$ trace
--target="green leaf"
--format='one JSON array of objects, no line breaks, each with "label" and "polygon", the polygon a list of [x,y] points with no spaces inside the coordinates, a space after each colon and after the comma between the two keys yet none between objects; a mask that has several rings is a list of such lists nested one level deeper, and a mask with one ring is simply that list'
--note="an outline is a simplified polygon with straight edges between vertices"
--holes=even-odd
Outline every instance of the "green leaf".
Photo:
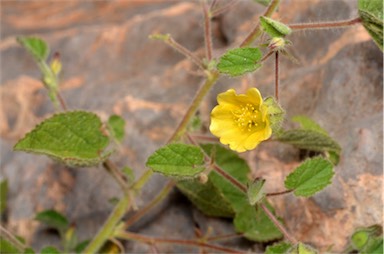
[{"label": "green leaf", "polygon": [[49,53],[49,49],[47,43],[43,40],[37,37],[18,37],[17,40],[21,46],[22,46],[34,57],[36,61],[45,61],[47,58]]},{"label": "green leaf", "polygon": [[124,130],[125,124],[125,122],[123,118],[117,115],[113,115],[109,117],[107,125],[108,125],[108,128],[111,134],[116,140],[120,142],[123,140],[125,133],[125,128]]},{"label": "green leaf", "polygon": [[24,254],[35,254],[35,251],[31,248],[27,248],[24,250]]},{"label": "green leaf", "polygon": [[20,253],[20,251],[18,247],[14,245],[9,241],[2,236],[0,234],[0,253]]},{"label": "green leaf", "polygon": [[[234,221],[234,225],[237,231],[244,234],[245,237],[251,240],[261,242],[265,242],[274,240],[279,239],[283,236],[279,230],[273,223],[265,213],[261,207],[257,206],[256,208],[248,204],[243,206],[243,209],[239,210],[235,217]],[[265,201],[264,203],[269,210],[274,213],[273,208]]]},{"label": "green leaf", "polygon": [[351,237],[351,240],[353,248],[361,253],[383,253],[383,230],[381,226],[379,225],[371,225],[373,226],[359,228],[355,231]]},{"label": "green leaf", "polygon": [[271,37],[285,37],[285,36],[290,34],[292,31],[288,26],[282,23],[272,19],[264,16],[260,16],[260,23],[266,33]]},{"label": "green leaf", "polygon": [[313,195],[317,192],[321,190],[331,183],[331,180],[334,174],[333,167],[332,163],[320,157],[316,157],[305,161],[290,174],[287,177],[285,181],[285,187],[288,189],[293,189],[296,196],[301,196],[308,197]]},{"label": "green leaf", "polygon": [[37,220],[47,225],[48,227],[56,229],[60,232],[62,233],[69,227],[69,223],[65,216],[58,212],[54,210],[46,210],[41,212],[36,215],[35,220]]},{"label": "green leaf", "polygon": [[285,115],[285,111],[273,97],[268,97],[264,99],[265,106],[266,105],[267,105],[269,118],[271,127],[273,132],[277,134],[280,133],[281,127],[284,120]]},{"label": "green leaf", "polygon": [[260,202],[265,198],[265,194],[264,189],[265,179],[257,178],[248,186],[247,193],[247,194],[250,205],[255,205],[255,204]]},{"label": "green leaf", "polygon": [[363,25],[379,48],[383,51],[383,0],[358,0],[358,11]]},{"label": "green leaf", "polygon": [[33,153],[47,155],[69,166],[94,166],[105,160],[111,154],[104,151],[110,141],[103,133],[101,129],[102,125],[100,118],[93,113],[81,111],[74,111],[57,114],[47,119],[37,126],[14,146],[14,150],[19,151],[31,152]]},{"label": "green leaf", "polygon": [[146,165],[156,172],[160,173],[167,176],[182,177],[191,177],[195,176],[201,172],[205,169],[204,162],[204,158],[203,154],[199,148],[195,146],[183,144],[169,144],[159,149],[148,158]]},{"label": "green leaf", "polygon": [[321,133],[325,135],[328,135],[327,131],[325,130],[318,124],[310,118],[306,116],[301,115],[297,115],[292,118],[292,121],[300,124],[302,129],[306,130],[310,130],[315,131]]},{"label": "green leaf", "polygon": [[84,241],[83,241],[78,244],[77,245],[74,249],[74,252],[78,254],[79,254],[83,253],[85,249],[88,245],[90,242],[90,240],[86,240]]},{"label": "green leaf", "polygon": [[[208,144],[204,144],[202,147],[206,153],[210,155],[214,158],[214,162],[227,173],[236,179],[242,184],[246,185],[249,181],[247,176],[250,171],[250,169],[246,161],[238,156],[238,154],[230,150],[219,145]],[[235,211],[242,209],[244,205],[248,205],[248,198],[246,194],[241,191],[233,185],[226,179],[214,171],[209,174],[209,179],[220,191],[224,196],[230,203]]]},{"label": "green leaf", "polygon": [[44,247],[41,251],[40,253],[43,254],[58,254],[62,253],[55,248],[56,247],[50,246],[46,246],[48,247]]},{"label": "green leaf", "polygon": [[218,188],[214,186],[211,180],[203,184],[196,180],[182,180],[177,183],[177,188],[202,212],[208,216],[221,217],[225,217],[230,218],[234,216],[234,211],[231,205]]},{"label": "green leaf", "polygon": [[339,145],[331,138],[327,135],[325,135],[317,131],[301,129],[295,129],[291,130],[285,131],[276,136],[278,141],[293,145],[301,149],[304,149],[312,151],[325,152],[334,152],[340,154],[341,149]]},{"label": "green leaf", "polygon": [[266,254],[283,254],[287,252],[292,246],[292,244],[285,242],[279,242],[272,245],[267,246],[265,253]]},{"label": "green leaf", "polygon": [[231,76],[238,76],[243,74],[247,72],[251,72],[261,67],[261,63],[258,62],[261,60],[262,54],[259,48],[237,48],[235,49],[229,50],[221,57],[217,66],[219,72],[227,74]]},{"label": "green leaf", "polygon": [[2,214],[6,208],[7,202],[8,184],[7,180],[2,180],[0,183],[0,214]]},{"label": "green leaf", "polygon": [[291,248],[285,253],[289,254],[317,254],[318,252],[317,250],[310,246],[302,243],[299,243],[297,244]]}]

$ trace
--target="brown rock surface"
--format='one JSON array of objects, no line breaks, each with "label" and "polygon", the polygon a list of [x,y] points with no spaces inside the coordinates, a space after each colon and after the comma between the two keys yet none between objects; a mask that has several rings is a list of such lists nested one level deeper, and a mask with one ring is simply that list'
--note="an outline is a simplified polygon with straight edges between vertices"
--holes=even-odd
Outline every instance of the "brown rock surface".
[{"label": "brown rock surface", "polygon": [[[44,157],[12,151],[12,145],[36,124],[53,113],[53,108],[39,79],[39,73],[31,58],[15,41],[16,35],[38,35],[46,40],[53,51],[59,51],[63,61],[62,93],[71,109],[92,110],[105,119],[113,113],[123,116],[127,122],[123,149],[111,158],[120,166],[134,167],[137,177],[144,171],[146,158],[168,139],[201,82],[201,78],[192,74],[193,66],[176,52],[160,42],[148,40],[148,35],[154,33],[169,33],[185,47],[202,56],[204,43],[201,6],[198,1],[134,0],[128,1],[31,1],[25,2],[1,1],[1,72],[0,83],[1,177],[8,179],[10,187],[6,226],[13,232],[26,238],[28,242],[38,249],[47,244],[58,244],[58,239],[44,231],[42,226],[32,220],[37,211],[54,208],[66,214],[78,227],[80,239],[87,239],[93,236],[113,207],[108,200],[119,195],[119,188],[110,176],[100,168],[71,169],[55,163]],[[370,39],[361,25],[344,29],[295,33],[289,38],[293,43],[291,50],[300,60],[302,64],[296,65],[284,59],[281,64],[281,82],[280,101],[290,117],[299,114],[308,115],[320,123],[340,144],[343,150],[340,164],[336,168],[333,184],[312,198],[300,200],[291,195],[273,198],[278,214],[285,219],[288,228],[299,240],[311,243],[323,250],[333,244],[333,251],[341,251],[355,227],[383,223],[382,207],[383,129],[382,54]],[[205,217],[194,208],[175,190],[163,204],[131,229],[148,235],[190,239],[194,237],[193,227],[198,224],[204,229],[213,226],[217,234],[232,233],[231,222]],[[243,154],[249,159],[254,175],[266,178],[268,191],[282,190],[284,177],[299,163],[299,151],[289,146],[267,141],[254,151]],[[299,1],[288,0],[283,2],[278,13],[274,17],[286,23],[347,19],[357,16],[355,1],[341,0],[323,1],[315,0]],[[233,9],[214,22],[215,48],[214,55],[218,56],[228,48],[235,47],[252,27],[263,8],[251,1],[241,1]],[[260,71],[242,78],[221,78],[201,108],[201,116],[208,125],[210,109],[216,104],[216,94],[232,86],[242,91],[248,86],[258,86],[264,96],[273,94],[273,60],[268,60]],[[145,187],[136,202],[141,207],[160,190],[167,180],[156,174]],[[243,240],[237,240],[222,244],[258,252],[259,247]],[[168,245],[160,245],[161,252],[191,252],[197,249]],[[148,245],[128,243],[126,252],[150,252]]]}]

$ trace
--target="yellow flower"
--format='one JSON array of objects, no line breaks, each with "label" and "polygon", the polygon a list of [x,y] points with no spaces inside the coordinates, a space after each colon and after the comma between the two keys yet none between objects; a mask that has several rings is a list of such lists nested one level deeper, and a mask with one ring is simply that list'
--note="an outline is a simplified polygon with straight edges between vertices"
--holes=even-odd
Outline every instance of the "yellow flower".
[{"label": "yellow flower", "polygon": [[238,152],[242,152],[253,149],[261,142],[268,139],[272,133],[267,107],[263,102],[260,92],[255,88],[251,88],[244,94],[236,94],[235,89],[230,89],[223,93],[219,94],[217,98],[218,104],[211,112],[211,119],[210,130],[212,134],[220,138],[220,142],[224,144],[229,144],[229,148]]}]

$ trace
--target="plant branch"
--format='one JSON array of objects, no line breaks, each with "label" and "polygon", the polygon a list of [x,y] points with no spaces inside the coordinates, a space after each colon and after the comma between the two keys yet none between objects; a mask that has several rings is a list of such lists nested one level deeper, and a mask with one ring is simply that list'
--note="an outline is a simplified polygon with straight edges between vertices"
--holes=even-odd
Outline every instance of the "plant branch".
[{"label": "plant branch", "polygon": [[277,103],[279,99],[279,51],[276,51],[275,54],[275,96]]},{"label": "plant branch", "polygon": [[277,192],[271,193],[267,193],[266,196],[277,196],[287,194],[293,192],[293,190],[286,190],[284,191]]},{"label": "plant branch", "polygon": [[103,162],[103,166],[114,178],[118,183],[122,189],[124,193],[127,193],[129,189],[129,187],[127,184],[127,180],[124,176],[119,170],[113,162],[108,159]]},{"label": "plant branch", "polygon": [[194,55],[193,53],[183,46],[177,42],[168,34],[155,34],[150,36],[151,39],[157,39],[163,41],[168,45],[183,55],[188,59],[189,59],[200,68],[200,69],[205,70],[205,68],[201,60]]},{"label": "plant branch", "polygon": [[167,184],[155,198],[150,201],[152,202],[149,203],[144,207],[138,211],[131,217],[125,222],[125,229],[126,229],[137,221],[141,218],[149,211],[163,200],[169,193],[175,185],[175,182],[173,181],[169,181]]},{"label": "plant branch", "polygon": [[211,24],[211,19],[209,15],[209,12],[206,0],[201,0],[202,8],[203,6],[204,22],[204,35],[205,45],[206,57],[208,61],[208,62],[212,60],[212,43]]},{"label": "plant branch", "polygon": [[[240,45],[240,47],[244,47],[248,46],[258,38],[262,33],[262,29],[259,21],[251,32]],[[280,0],[272,0],[270,4],[267,8],[263,15],[263,16],[268,17],[270,17],[274,12],[277,8],[280,2]]]},{"label": "plant branch", "polygon": [[210,16],[212,17],[210,18],[215,17],[227,11],[241,1],[238,0],[233,0],[226,3],[226,4],[221,7],[218,8],[214,10],[211,9],[211,13]]},{"label": "plant branch", "polygon": [[27,247],[21,242],[10,232],[1,225],[0,226],[0,236],[5,239],[13,245],[20,253],[24,253],[24,251]]},{"label": "plant branch", "polygon": [[292,236],[291,236],[285,228],[276,218],[263,203],[259,203],[260,207],[263,209],[266,214],[278,229],[282,232],[286,239],[290,241],[293,244],[297,244],[297,240]]},{"label": "plant branch", "polygon": [[195,240],[172,239],[171,239],[156,237],[145,236],[140,234],[129,232],[116,232],[115,237],[127,240],[134,240],[142,242],[149,244],[160,243],[166,243],[182,245],[201,247],[208,248],[213,250],[220,251],[228,253],[242,253],[241,251],[224,247],[210,244]]},{"label": "plant branch", "polygon": [[116,226],[125,214],[129,208],[131,204],[130,201],[130,195],[126,194],[125,194],[117,204],[107,220],[86,248],[85,247],[84,253],[97,253],[107,239],[109,239],[113,234]]},{"label": "plant branch", "polygon": [[293,24],[287,25],[294,31],[310,30],[317,29],[322,29],[339,28],[346,27],[354,25],[361,23],[361,19],[358,17],[351,19],[347,20],[335,21],[326,22],[308,23],[303,23]]},{"label": "plant branch", "polygon": [[191,119],[195,114],[199,106],[206,95],[210,90],[211,88],[216,82],[219,76],[219,72],[212,71],[207,73],[207,78],[205,82],[200,88],[196,95],[187,111],[182,120],[176,129],[174,133],[168,141],[167,143],[171,143],[178,140],[184,133]]}]

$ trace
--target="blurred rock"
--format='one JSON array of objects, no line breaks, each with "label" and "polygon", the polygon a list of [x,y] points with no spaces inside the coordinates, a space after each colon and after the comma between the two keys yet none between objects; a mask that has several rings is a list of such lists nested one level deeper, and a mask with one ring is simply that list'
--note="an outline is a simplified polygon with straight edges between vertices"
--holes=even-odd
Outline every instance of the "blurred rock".
[{"label": "blurred rock", "polygon": [[[10,0],[1,4],[1,63],[0,91],[2,105],[0,112],[1,177],[8,179],[10,188],[7,226],[11,231],[24,237],[37,249],[47,244],[59,244],[55,237],[48,238],[43,226],[32,220],[37,211],[54,208],[64,213],[78,227],[81,240],[91,238],[105,220],[113,206],[109,200],[120,195],[120,190],[111,177],[101,168],[72,169],[54,163],[45,157],[11,151],[15,142],[38,123],[53,113],[53,108],[41,83],[37,66],[15,40],[17,35],[39,35],[48,42],[53,52],[60,52],[63,64],[62,93],[71,109],[92,110],[105,119],[112,114],[119,114],[127,120],[123,149],[111,158],[120,166],[130,166],[139,177],[145,170],[145,161],[150,154],[167,141],[192,99],[203,78],[191,74],[196,70],[188,60],[161,42],[148,40],[148,35],[155,33],[170,33],[174,39],[199,56],[204,54],[203,25],[201,7],[198,1],[133,1],[53,2],[30,1],[23,3]],[[382,66],[382,56],[361,25],[344,29],[293,33],[289,38],[294,43],[290,50],[302,61],[298,66],[282,58],[280,101],[289,116],[306,114],[320,123],[340,144],[343,149],[341,161],[337,167],[333,184],[311,199],[297,199],[291,195],[273,198],[278,214],[285,219],[288,228],[301,241],[312,243],[323,250],[333,244],[333,251],[341,251],[354,228],[382,222],[382,120]],[[195,238],[194,227],[199,224],[204,232],[211,225],[221,234],[234,233],[229,221],[209,218],[202,215],[175,191],[167,200],[131,228],[147,235],[190,239]],[[267,141],[254,151],[242,155],[250,160],[253,176],[262,176],[267,179],[266,189],[270,191],[282,190],[284,178],[300,163],[299,151],[289,146]],[[264,8],[251,1],[241,1],[233,9],[213,21],[214,56],[219,56],[228,48],[236,47],[257,21]],[[313,21],[347,19],[357,15],[355,1],[299,1],[287,0],[282,3],[274,18],[289,23]],[[273,94],[273,58],[265,62],[264,67],[255,73],[241,78],[221,78],[199,111],[205,125],[209,125],[209,112],[216,103],[216,95],[232,86],[243,92],[248,86],[258,86],[264,96]],[[139,208],[147,203],[164,185],[167,180],[156,174],[144,188],[137,201]],[[223,244],[232,247],[260,251],[260,247],[239,239]],[[170,245],[160,245],[157,249],[168,252],[191,252],[197,249]],[[126,251],[147,252],[152,251],[148,245],[129,242]]]}]

